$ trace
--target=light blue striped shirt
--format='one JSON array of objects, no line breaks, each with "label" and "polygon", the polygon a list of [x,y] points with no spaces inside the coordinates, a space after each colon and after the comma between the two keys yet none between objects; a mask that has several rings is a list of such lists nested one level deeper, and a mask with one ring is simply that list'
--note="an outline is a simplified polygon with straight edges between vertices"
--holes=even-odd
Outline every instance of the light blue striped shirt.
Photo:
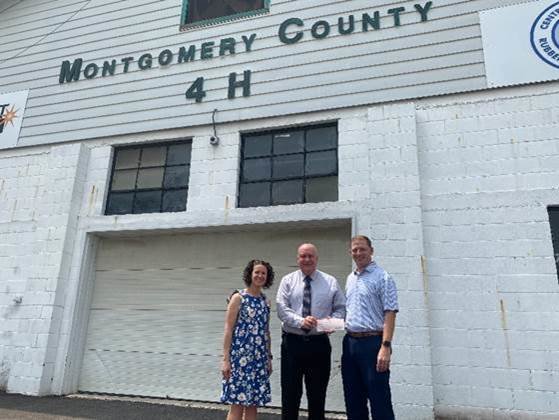
[{"label": "light blue striped shirt", "polygon": [[346,290],[346,330],[354,332],[377,331],[382,331],[384,326],[384,311],[393,311],[397,312],[399,310],[396,286],[392,276],[374,262],[372,262],[360,272],[354,271],[347,277]]}]

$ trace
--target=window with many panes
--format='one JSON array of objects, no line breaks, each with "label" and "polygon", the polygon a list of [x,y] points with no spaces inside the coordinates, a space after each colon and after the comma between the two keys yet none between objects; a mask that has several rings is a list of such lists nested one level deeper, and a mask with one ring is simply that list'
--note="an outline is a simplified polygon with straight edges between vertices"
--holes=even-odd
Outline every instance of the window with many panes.
[{"label": "window with many panes", "polygon": [[187,26],[190,25],[196,26],[196,25],[223,21],[263,13],[269,11],[269,0],[183,0],[182,24]]},{"label": "window with many panes", "polygon": [[241,166],[238,199],[238,207],[250,207],[330,201],[337,201],[338,194],[337,124],[314,126],[248,134],[242,136]]},{"label": "window with many panes", "polygon": [[159,212],[177,212],[186,210],[191,152],[191,142],[177,142],[152,144],[139,147],[137,146],[115,148],[113,166],[106,209],[106,214],[150,213]]},{"label": "window with many panes", "polygon": [[554,252],[554,256],[558,275],[559,278],[559,206],[548,206],[548,212],[550,224],[552,241],[553,245]]}]

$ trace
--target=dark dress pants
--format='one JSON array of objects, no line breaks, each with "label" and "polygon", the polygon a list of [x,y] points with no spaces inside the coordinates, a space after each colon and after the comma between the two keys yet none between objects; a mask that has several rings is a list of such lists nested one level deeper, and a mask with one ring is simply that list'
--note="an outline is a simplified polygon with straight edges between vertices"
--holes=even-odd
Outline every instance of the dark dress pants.
[{"label": "dark dress pants", "polygon": [[374,420],[394,420],[394,414],[392,406],[389,379],[390,375],[389,371],[381,373],[376,371],[377,356],[382,344],[382,336],[374,336],[355,338],[345,334],[343,341],[342,366],[342,375],[345,401],[348,420],[366,420],[370,418],[367,407],[367,401],[369,401],[371,415]]},{"label": "dark dress pants", "polygon": [[282,420],[297,420],[302,394],[302,384],[304,378],[308,404],[309,420],[325,420],[325,401],[331,366],[331,346],[327,335],[307,335],[303,336],[283,333],[281,348],[281,381],[282,403]]}]

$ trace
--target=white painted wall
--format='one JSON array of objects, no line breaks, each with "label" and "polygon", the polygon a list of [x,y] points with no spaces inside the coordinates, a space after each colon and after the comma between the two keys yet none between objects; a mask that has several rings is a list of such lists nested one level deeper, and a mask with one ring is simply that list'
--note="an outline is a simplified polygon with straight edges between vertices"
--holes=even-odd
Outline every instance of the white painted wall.
[{"label": "white painted wall", "polygon": [[[64,273],[54,272],[52,281],[56,284],[57,317],[47,318],[45,325],[48,337],[58,344],[48,353],[53,365],[53,372],[41,369],[41,360],[34,362],[35,387],[23,382],[26,377],[17,367],[16,355],[33,346],[30,342],[21,342],[18,334],[8,337],[3,334],[0,343],[8,391],[39,394],[74,392],[82,355],[81,351],[88,304],[88,265],[83,263],[91,258],[85,251],[91,246],[88,238],[101,234],[117,234],[123,231],[185,229],[201,227],[312,221],[327,219],[353,219],[355,231],[372,234],[378,229],[379,260],[397,276],[403,305],[415,311],[413,316],[403,313],[399,322],[401,339],[398,343],[399,352],[395,362],[401,369],[394,377],[394,391],[399,413],[414,413],[415,418],[432,418],[432,392],[429,348],[418,350],[420,343],[428,343],[428,329],[423,297],[420,260],[417,254],[421,247],[421,229],[417,156],[412,153],[409,160],[398,164],[405,173],[415,174],[415,180],[409,183],[397,181],[398,175],[392,172],[378,185],[386,185],[381,192],[376,186],[369,187],[371,156],[384,153],[390,136],[399,135],[400,143],[396,148],[414,149],[415,136],[414,107],[407,105],[386,107],[384,112],[394,121],[384,135],[378,135],[380,113],[363,108],[342,112],[322,113],[220,126],[221,145],[216,148],[209,145],[210,127],[152,133],[90,142],[81,147],[79,165],[74,161],[74,173],[70,173],[66,183],[79,185],[81,189],[58,201],[79,214],[78,229],[66,238],[64,256],[71,261]],[[235,209],[240,131],[335,120],[339,118],[340,202],[251,209]],[[109,144],[118,144],[193,136],[190,196],[186,213],[110,216],[102,216],[111,156]],[[15,154],[20,154],[20,165],[24,168],[35,149],[3,152],[1,162],[12,162]],[[401,210],[401,214],[388,224],[372,221],[371,212],[376,212],[387,220],[389,213]],[[16,308],[11,294],[6,293],[2,309],[7,315]],[[67,145],[58,149],[42,148],[46,160],[56,150],[73,150],[79,145]],[[23,291],[24,295],[20,310],[29,307],[27,292]],[[7,218],[6,229],[15,230],[18,224]],[[36,238],[30,235],[24,247],[32,247]],[[46,342],[38,346],[42,352],[51,347]],[[82,178],[75,176],[82,173],[78,168],[87,168]],[[377,137],[370,141],[373,131]],[[37,268],[28,275],[36,275]]]},{"label": "white painted wall", "polygon": [[[98,139],[61,146],[25,148],[0,152],[0,347],[1,385],[11,392],[42,394],[74,392],[79,372],[89,297],[89,270],[97,236],[147,230],[165,231],[251,224],[267,224],[328,219],[352,219],[354,232],[373,236],[378,262],[395,276],[400,292],[401,308],[395,340],[392,389],[399,419],[433,418],[433,411],[452,417],[463,415],[501,416],[554,414],[558,411],[558,284],[545,205],[559,203],[557,163],[558,145],[559,87],[557,83],[426,100],[273,118],[217,126],[222,142],[217,148],[208,145],[212,127],[207,126]],[[240,132],[339,120],[339,202],[250,209],[235,209]],[[190,194],[186,212],[169,214],[102,216],[113,145],[191,137],[193,141]],[[21,295],[21,305],[12,300]]]},{"label": "white painted wall", "polygon": [[82,196],[81,181],[85,173],[85,148],[78,144],[31,150],[21,150],[0,158],[0,235],[0,387],[27,393],[38,394],[48,392],[53,372],[62,315],[65,284],[68,280],[70,259],[69,251],[76,235],[78,205]]},{"label": "white painted wall", "polygon": [[555,83],[519,89],[429,100],[417,104],[417,111],[424,232],[429,288],[434,395],[436,411],[453,419],[465,412],[476,413],[487,418],[508,418],[514,414],[524,418],[530,414],[559,413],[559,285],[555,266],[546,205],[559,204],[559,85]]}]

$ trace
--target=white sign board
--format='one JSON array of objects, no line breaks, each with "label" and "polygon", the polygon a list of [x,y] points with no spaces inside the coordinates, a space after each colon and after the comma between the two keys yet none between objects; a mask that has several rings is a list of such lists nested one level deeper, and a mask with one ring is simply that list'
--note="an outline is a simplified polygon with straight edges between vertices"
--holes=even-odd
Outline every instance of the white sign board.
[{"label": "white sign board", "polygon": [[27,100],[28,96],[29,90],[22,91],[7,93],[0,93],[0,149],[3,149],[17,146]]},{"label": "white sign board", "polygon": [[495,87],[554,80],[559,80],[559,0],[538,0],[532,2],[480,12],[480,18],[488,87]]}]

